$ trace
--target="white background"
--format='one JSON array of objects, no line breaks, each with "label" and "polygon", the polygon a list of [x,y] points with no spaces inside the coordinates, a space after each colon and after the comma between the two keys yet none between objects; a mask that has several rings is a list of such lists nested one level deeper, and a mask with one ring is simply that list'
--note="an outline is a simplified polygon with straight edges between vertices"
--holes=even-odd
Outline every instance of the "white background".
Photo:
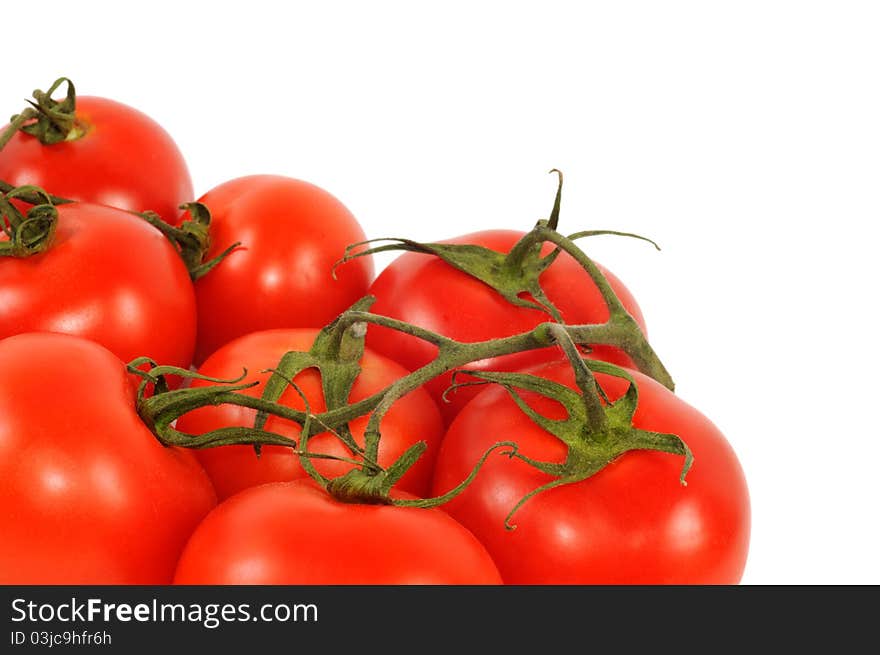
[{"label": "white background", "polygon": [[639,242],[606,238],[585,242],[588,252],[620,275],[641,302],[652,341],[677,379],[679,393],[718,423],[740,455],[751,488],[754,532],[745,583],[880,583],[880,430],[877,425],[877,259],[880,192],[880,5],[870,2],[514,2],[362,3],[200,2],[102,3],[80,0],[74,4],[46,1],[3,31],[1,106],[11,115],[35,86],[45,88],[59,75],[71,76],[83,94],[108,96],[138,107],[167,127],[188,159],[198,194],[231,177],[262,172],[292,175],[320,184],[345,201],[371,236],[401,235],[434,240],[490,226],[526,229],[549,212],[556,183],[547,170],[557,166],[566,174],[561,229],[607,228],[640,232],[661,242],[662,254]]}]

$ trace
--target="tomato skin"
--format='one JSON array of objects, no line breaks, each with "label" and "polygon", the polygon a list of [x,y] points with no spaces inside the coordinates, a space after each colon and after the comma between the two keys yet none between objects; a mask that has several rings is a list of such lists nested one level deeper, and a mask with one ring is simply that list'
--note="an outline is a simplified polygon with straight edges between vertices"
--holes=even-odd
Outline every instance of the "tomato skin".
[{"label": "tomato skin", "polygon": [[[443,431],[442,419],[434,402],[423,389],[417,389],[395,403],[382,420],[379,464],[388,466],[416,441],[426,441],[428,449],[398,483],[399,488],[423,496],[430,487],[434,461]],[[250,334],[228,343],[206,360],[198,371],[204,375],[224,379],[237,378],[245,367],[249,373],[245,381],[259,380],[262,384],[242,392],[252,396],[260,396],[271,373],[261,371],[276,367],[286,351],[308,351],[319,331],[315,329],[279,329]],[[290,449],[279,446],[266,446],[258,459],[252,446],[224,446],[196,451],[196,455],[210,476],[221,500],[248,487],[269,482],[289,481],[306,476],[298,457]],[[252,426],[256,411],[232,405],[202,407],[181,417],[176,427],[186,433],[199,434],[225,426]],[[361,372],[352,389],[349,400],[355,402],[379,392],[408,372],[393,361],[366,350],[361,361]],[[293,378],[306,396],[312,413],[319,413],[326,410],[319,374],[315,369],[308,369]],[[350,451],[333,434],[323,433],[310,438],[308,451],[351,457]],[[300,429],[297,423],[270,416],[265,429],[299,440]],[[351,469],[351,464],[329,460],[313,459],[316,470],[329,477],[336,477]],[[280,399],[281,404],[304,410],[303,401],[293,388],[287,388]],[[367,415],[350,422],[352,434],[361,446],[368,419]],[[194,380],[191,386],[200,387],[210,383]]]},{"label": "tomato skin", "polygon": [[396,507],[388,505],[342,503],[334,499],[309,479],[269,484],[246,490],[221,503],[198,527],[182,554],[174,580],[175,584],[499,584],[501,580],[496,567],[483,547],[472,534],[441,510]]},{"label": "tomato skin", "polygon": [[[537,310],[514,306],[485,284],[433,256],[408,252],[397,258],[376,278],[369,291],[378,298],[371,311],[406,321],[463,342],[471,342],[503,337],[525,332],[550,319],[547,314]],[[563,252],[541,277],[542,287],[568,324],[603,323],[609,318],[607,307],[591,278],[572,257]],[[370,326],[367,336],[367,346],[415,371],[436,357],[436,348],[424,341],[383,327]],[[559,352],[555,348],[537,350],[469,363],[466,368],[478,370],[513,371],[557,358]],[[468,388],[459,389],[444,401],[441,396],[451,383],[451,373],[432,380],[427,387],[438,402],[447,424],[478,391]],[[514,231],[494,230],[474,233],[450,239],[443,243],[477,244],[499,252],[508,252],[524,233]],[[634,297],[613,274],[599,266],[624,306],[644,330],[644,320]],[[622,365],[632,365],[631,359],[620,350],[606,346],[594,346],[594,352],[599,358]]]},{"label": "tomato skin", "polygon": [[[678,482],[683,458],[651,451],[629,451],[588,480],[545,491],[527,501],[513,517],[514,531],[504,529],[505,517],[519,499],[552,478],[518,460],[491,457],[472,485],[444,509],[474,532],[493,556],[507,584],[735,584],[741,579],[748,551],[750,512],[746,482],[736,456],[720,431],[704,416],[649,377],[633,372],[641,394],[633,424],[644,429],[677,434],[687,443],[696,457],[685,487]],[[434,493],[445,492],[464,476],[486,447],[501,439],[515,440],[523,454],[539,460],[561,462],[565,456],[564,445],[525,416],[502,388],[487,388],[460,413],[444,438],[436,466]],[[561,361],[533,371],[539,375],[574,387],[569,363]],[[564,418],[564,412],[559,404],[523,391],[531,406],[550,417]],[[600,374],[595,377],[613,400],[626,391],[626,381]]]},{"label": "tomato skin", "polygon": [[255,175],[235,179],[222,184],[199,198],[212,212],[210,259],[238,241],[242,244],[219,265],[196,283],[199,323],[196,360],[198,364],[222,345],[239,336],[265,329],[292,327],[323,327],[365,294],[373,275],[372,258],[364,258],[338,269],[336,280],[332,276],[332,266],[343,256],[346,245],[366,239],[362,229],[347,208],[331,194],[310,183],[280,176]]},{"label": "tomato skin", "polygon": [[44,331],[77,335],[101,343],[126,363],[139,356],[149,356],[160,363],[188,367],[192,362],[196,332],[196,308],[194,291],[184,264],[167,239],[157,230],[141,219],[119,209],[83,203],[60,205],[57,229],[51,245],[45,252],[25,258],[0,257],[0,338],[27,332]]},{"label": "tomato skin", "polygon": [[163,447],[140,420],[124,364],[106,349],[94,343],[66,335],[41,333],[21,335],[0,340],[0,483],[0,584],[169,584],[180,553],[191,532],[217,501],[207,476],[189,452]]},{"label": "tomato skin", "polygon": [[153,210],[167,222],[176,224],[179,218],[179,204],[193,200],[194,193],[187,166],[177,146],[165,130],[145,114],[124,104],[100,97],[77,96],[76,118],[90,126],[86,134],[75,140],[45,146],[36,137],[18,131],[0,152],[0,178],[14,186],[35,185],[54,195],[73,200],[106,205],[137,212]]}]

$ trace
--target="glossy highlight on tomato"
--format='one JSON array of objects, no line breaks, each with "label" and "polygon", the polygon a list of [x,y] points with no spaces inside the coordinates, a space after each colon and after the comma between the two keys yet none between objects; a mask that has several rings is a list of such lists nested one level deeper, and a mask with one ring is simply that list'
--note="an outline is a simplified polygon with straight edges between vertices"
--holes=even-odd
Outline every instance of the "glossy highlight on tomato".
[{"label": "glossy highlight on tomato", "polygon": [[0,179],[14,186],[35,185],[58,197],[115,207],[136,212],[155,211],[167,222],[177,224],[180,215],[179,204],[193,200],[193,186],[184,158],[169,134],[156,122],[141,112],[124,104],[104,98],[79,95],[76,100],[76,118],[86,131],[81,137],[44,146],[37,137],[18,131],[0,152]]},{"label": "glossy highlight on tomato", "polygon": [[[405,321],[463,342],[473,342],[508,336],[527,331],[550,319],[546,313],[533,309],[514,306],[487,285],[431,255],[408,252],[395,259],[377,278],[368,291],[377,298],[373,312]],[[602,323],[608,319],[608,309],[599,291],[586,271],[568,253],[561,253],[557,259],[540,277],[542,287],[568,324]],[[398,361],[410,370],[416,370],[436,357],[437,348],[422,340],[382,327],[371,327],[367,336],[368,347]],[[480,370],[513,371],[556,358],[559,352],[551,348],[492,358],[469,364],[467,368]],[[476,392],[470,388],[459,389],[442,400],[442,394],[451,385],[451,373],[432,380],[427,387],[438,403],[448,423]],[[503,253],[509,252],[524,233],[507,230],[491,230],[457,237],[442,243],[475,244]],[[645,331],[644,319],[634,297],[612,273],[599,266],[623,305]],[[627,355],[616,348],[598,345],[592,350],[597,357],[620,365],[633,365]],[[544,255],[552,250],[549,244],[544,246]]]},{"label": "glossy highlight on tomato", "polygon": [[[505,518],[520,498],[554,478],[518,460],[492,456],[470,487],[444,508],[474,533],[488,549],[508,584],[735,584],[741,579],[747,557],[750,525],[749,497],[745,479],[736,455],[720,431],[708,419],[657,382],[632,371],[640,393],[633,425],[643,429],[678,435],[692,450],[695,459],[684,486],[679,481],[682,458],[654,451],[629,451],[586,480],[544,491],[527,501],[511,519],[515,530],[504,529]],[[433,493],[439,494],[454,486],[486,447],[502,437],[516,442],[524,455],[543,462],[563,462],[566,446],[526,416],[502,387],[486,388],[461,411],[444,438],[436,467]],[[571,365],[566,360],[529,371],[574,388]],[[551,418],[564,418],[564,409],[556,402],[526,391],[521,394],[535,410]],[[624,393],[628,383],[624,379],[596,373],[596,379],[613,401]]]},{"label": "glossy highlight on tomato", "polygon": [[[443,433],[442,420],[436,405],[425,390],[417,389],[395,403],[380,423],[381,437],[378,460],[380,465],[387,467],[417,441],[426,441],[427,450],[399,482],[399,488],[421,496],[428,492],[437,450]],[[240,376],[244,367],[249,372],[243,382],[260,381],[260,385],[243,391],[246,395],[259,396],[273,369],[287,351],[308,351],[319,331],[315,329],[279,329],[253,333],[230,342],[209,357],[198,370],[200,374],[221,379],[231,379]],[[248,487],[268,482],[288,481],[307,476],[297,455],[284,446],[263,446],[259,458],[250,445],[232,445],[199,450],[196,455],[209,474],[221,499]],[[229,404],[198,408],[181,417],[176,426],[183,432],[199,434],[227,426],[253,426],[256,410]],[[400,365],[367,349],[360,362],[361,371],[351,390],[349,403],[357,402],[382,390],[407,373]],[[307,368],[292,379],[308,399],[310,412],[316,414],[327,411],[318,370]],[[336,435],[324,431],[308,441],[308,451],[352,458],[352,454]],[[267,430],[295,439],[299,438],[300,428],[296,423],[277,417],[270,417],[265,426]],[[353,464],[333,460],[313,459],[313,466],[325,476],[336,477],[351,469]],[[303,400],[293,387],[288,387],[279,400],[281,404],[298,409],[306,409]],[[369,417],[364,415],[349,423],[353,437],[361,446]],[[198,388],[212,383],[194,380],[191,387]]]},{"label": "glossy highlight on tomato", "polygon": [[134,391],[124,364],[105,348],[90,341],[66,335],[42,333],[15,336],[0,341],[0,555],[0,584],[170,584],[177,560],[191,532],[217,501],[211,483],[191,452],[162,446],[136,413]]},{"label": "glossy highlight on tomato", "polygon": [[196,359],[198,364],[224,344],[239,336],[264,329],[298,327],[321,328],[366,293],[373,276],[373,263],[369,257],[339,269],[334,279],[333,264],[341,258],[347,245],[364,240],[364,233],[351,212],[330,193],[308,182],[275,175],[253,175],[225,182],[198,199],[211,210],[211,248],[206,257],[213,258],[235,243],[242,243],[224,261],[196,283],[199,323]]},{"label": "glossy highlight on tomato", "polygon": [[420,509],[378,504],[343,503],[335,499],[310,480],[268,484],[246,490],[221,503],[199,526],[189,541],[181,557],[174,580],[175,584],[319,584],[323,585],[400,584],[501,584],[499,573],[485,549],[472,534],[440,509]]}]

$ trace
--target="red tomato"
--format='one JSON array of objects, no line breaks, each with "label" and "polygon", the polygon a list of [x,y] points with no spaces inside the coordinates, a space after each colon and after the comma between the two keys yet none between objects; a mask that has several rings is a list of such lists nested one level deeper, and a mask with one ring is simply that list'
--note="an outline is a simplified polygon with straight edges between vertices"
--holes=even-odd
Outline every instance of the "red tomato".
[{"label": "red tomato", "polygon": [[54,239],[46,252],[24,258],[0,257],[0,339],[24,332],[45,331],[77,335],[101,343],[126,363],[139,356],[149,356],[160,363],[188,367],[192,361],[196,331],[196,303],[188,272],[169,241],[158,231],[141,219],[119,209],[82,203],[58,206],[59,217]]},{"label": "red tomato", "polygon": [[199,199],[212,211],[210,260],[236,242],[243,244],[196,284],[199,324],[196,359],[199,363],[222,345],[235,338],[258,330],[289,327],[322,327],[366,293],[373,274],[371,258],[340,268],[337,279],[332,278],[332,265],[341,258],[347,245],[365,239],[363,231],[351,213],[331,194],[307,182],[278,176],[258,175],[235,179],[220,185]]},{"label": "red tomato", "polygon": [[[424,496],[429,490],[435,456],[444,429],[437,406],[423,389],[417,389],[395,403],[382,420],[379,463],[387,467],[416,442],[425,441],[429,447],[398,484],[399,488]],[[298,457],[290,449],[279,446],[265,446],[258,459],[252,446],[223,446],[196,451],[198,458],[209,474],[221,499],[248,487],[268,482],[287,481],[306,476]],[[287,351],[308,351],[319,331],[314,328],[265,331],[244,336],[224,346],[205,361],[198,372],[210,377],[229,379],[240,375],[243,367],[250,371],[246,381],[259,380],[264,383],[271,374],[259,372],[276,366]],[[177,428],[192,435],[226,426],[253,426],[256,411],[232,405],[202,407],[183,416],[178,421]],[[399,364],[366,350],[360,363],[362,370],[352,389],[349,401],[356,402],[383,389],[407,373]],[[326,411],[319,373],[314,369],[306,369],[293,379],[305,394],[313,414]],[[352,458],[352,454],[336,436],[326,432],[313,436],[308,443],[308,451]],[[297,423],[270,416],[265,429],[296,439],[301,431]],[[336,477],[351,469],[351,464],[331,460],[313,459],[313,465],[325,476]],[[304,410],[303,400],[290,386],[278,401],[288,406]],[[368,417],[361,417],[350,424],[353,436],[362,445]],[[242,392],[258,397],[263,390],[261,385]],[[198,387],[210,383],[194,380],[191,386]]]},{"label": "red tomato", "polygon": [[[684,487],[679,480],[682,458],[653,451],[630,451],[587,480],[545,491],[527,501],[511,519],[516,529],[505,530],[504,519],[519,499],[553,478],[520,461],[491,456],[471,486],[444,508],[475,533],[493,556],[507,584],[733,584],[740,580],[747,557],[750,517],[748,493],[744,476],[734,452],[719,430],[704,416],[649,377],[633,372],[640,394],[633,425],[647,430],[676,434],[691,448],[695,459]],[[495,387],[484,390],[461,412],[445,436],[436,465],[434,493],[445,492],[459,482],[489,445],[504,438],[517,442],[523,454],[539,461],[562,462],[565,458],[565,445],[539,427],[517,407],[504,388]],[[569,363],[552,363],[533,372],[575,388]],[[564,418],[560,404],[529,392],[521,392],[533,408],[551,418]],[[596,378],[613,401],[627,390],[626,380],[597,373]]]},{"label": "red tomato", "polygon": [[484,548],[471,533],[439,509],[402,508],[389,505],[343,503],[336,500],[308,479],[289,483],[275,483],[249,489],[223,502],[200,524],[187,545],[179,562],[175,578],[175,584],[496,584],[501,582],[497,569]]},{"label": "red tomato", "polygon": [[[472,342],[508,336],[527,331],[550,319],[545,312],[512,305],[499,294],[480,281],[456,269],[434,256],[406,252],[390,264],[376,279],[369,292],[377,297],[372,312],[403,320],[463,342]],[[572,257],[563,252],[540,278],[543,289],[568,324],[589,324],[606,322],[609,315],[606,305],[591,278]],[[398,361],[410,370],[416,370],[436,357],[436,348],[424,341],[386,328],[370,326],[366,343],[376,351]],[[467,366],[473,370],[513,371],[558,357],[557,349],[544,349],[483,360]],[[448,424],[477,391],[468,388],[459,389],[444,401],[440,397],[451,383],[451,373],[432,380],[427,387],[437,401]],[[522,232],[494,230],[474,233],[448,240],[443,243],[477,244],[506,254],[522,236]],[[624,306],[644,330],[644,319],[632,295],[614,275],[599,266]],[[593,352],[602,359],[623,365],[633,365],[628,357],[618,349],[597,345]],[[553,249],[546,244],[545,254]]]},{"label": "red tomato", "polygon": [[0,152],[0,179],[14,186],[36,185],[57,196],[74,200],[107,205],[138,212],[153,210],[168,222],[176,224],[179,217],[179,205],[193,199],[192,184],[186,164],[177,146],[165,130],[146,115],[121,103],[99,97],[79,96],[76,101],[76,119],[87,127],[86,133],[77,139],[44,146],[36,137],[18,131]]},{"label": "red tomato", "polygon": [[162,446],[139,418],[124,364],[102,346],[72,336],[41,333],[21,335],[0,341],[0,479],[0,584],[168,584],[179,556],[192,530],[217,502],[208,477],[189,452]]}]

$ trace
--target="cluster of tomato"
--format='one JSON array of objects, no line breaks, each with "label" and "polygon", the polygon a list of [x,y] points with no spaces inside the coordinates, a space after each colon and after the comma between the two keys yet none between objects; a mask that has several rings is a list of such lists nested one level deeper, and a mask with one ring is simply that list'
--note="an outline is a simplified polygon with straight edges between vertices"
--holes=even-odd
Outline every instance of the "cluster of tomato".
[{"label": "cluster of tomato", "polygon": [[[383,499],[342,497],[321,481],[342,479],[367,455],[332,430],[314,430],[307,449],[216,440],[200,449],[199,436],[254,428],[257,409],[243,401],[203,405],[180,416],[174,429],[192,437],[192,448],[163,445],[139,410],[138,374],[125,364],[139,358],[176,368],[162,392],[168,398],[236,379],[236,397],[258,399],[286,354],[309,352],[324,327],[365,295],[376,297],[371,312],[465,344],[526,333],[549,320],[540,305],[514,304],[490,285],[440,257],[409,251],[375,277],[369,253],[334,268],[347,247],[366,239],[354,217],[333,195],[309,183],[280,176],[249,176],[223,183],[193,202],[192,184],[182,156],[168,134],[144,114],[114,101],[90,96],[51,99],[61,80],[1,134],[0,275],[0,583],[272,584],[733,583],[741,577],[748,547],[749,508],[744,476],[728,443],[712,423],[655,380],[632,369],[625,378],[600,369],[593,375],[606,408],[638,388],[637,404],[626,419],[645,435],[677,434],[695,459],[684,486],[680,480],[681,459],[657,449],[633,449],[578,480],[554,474],[568,453],[553,431],[573,410],[533,391],[474,385],[446,394],[453,376],[448,370],[394,402],[382,416],[375,469],[386,471],[420,443],[423,451]],[[346,401],[352,405],[375,398],[396,381],[436,361],[443,344],[385,325],[371,325]],[[540,274],[541,290],[567,325],[602,325],[610,311],[591,274],[564,252]],[[578,388],[571,363],[556,346],[483,358],[467,365],[473,371],[527,371],[563,388]],[[318,368],[306,366],[279,392],[276,403],[318,417],[328,412],[327,384]],[[450,239],[506,254],[523,238],[520,232],[495,230]],[[295,442],[304,429],[300,422],[270,414],[260,429]],[[600,269],[627,313],[645,329],[636,300],[610,272]],[[617,347],[594,345],[589,357],[631,367],[634,363]],[[371,417],[367,411],[345,423],[345,434],[362,447]],[[428,509],[406,501],[443,496],[453,488],[448,504]],[[204,246],[195,265],[182,256],[188,238]],[[517,456],[488,453],[498,441],[515,441]],[[546,486],[518,509],[511,526],[508,516],[519,500]]]}]

